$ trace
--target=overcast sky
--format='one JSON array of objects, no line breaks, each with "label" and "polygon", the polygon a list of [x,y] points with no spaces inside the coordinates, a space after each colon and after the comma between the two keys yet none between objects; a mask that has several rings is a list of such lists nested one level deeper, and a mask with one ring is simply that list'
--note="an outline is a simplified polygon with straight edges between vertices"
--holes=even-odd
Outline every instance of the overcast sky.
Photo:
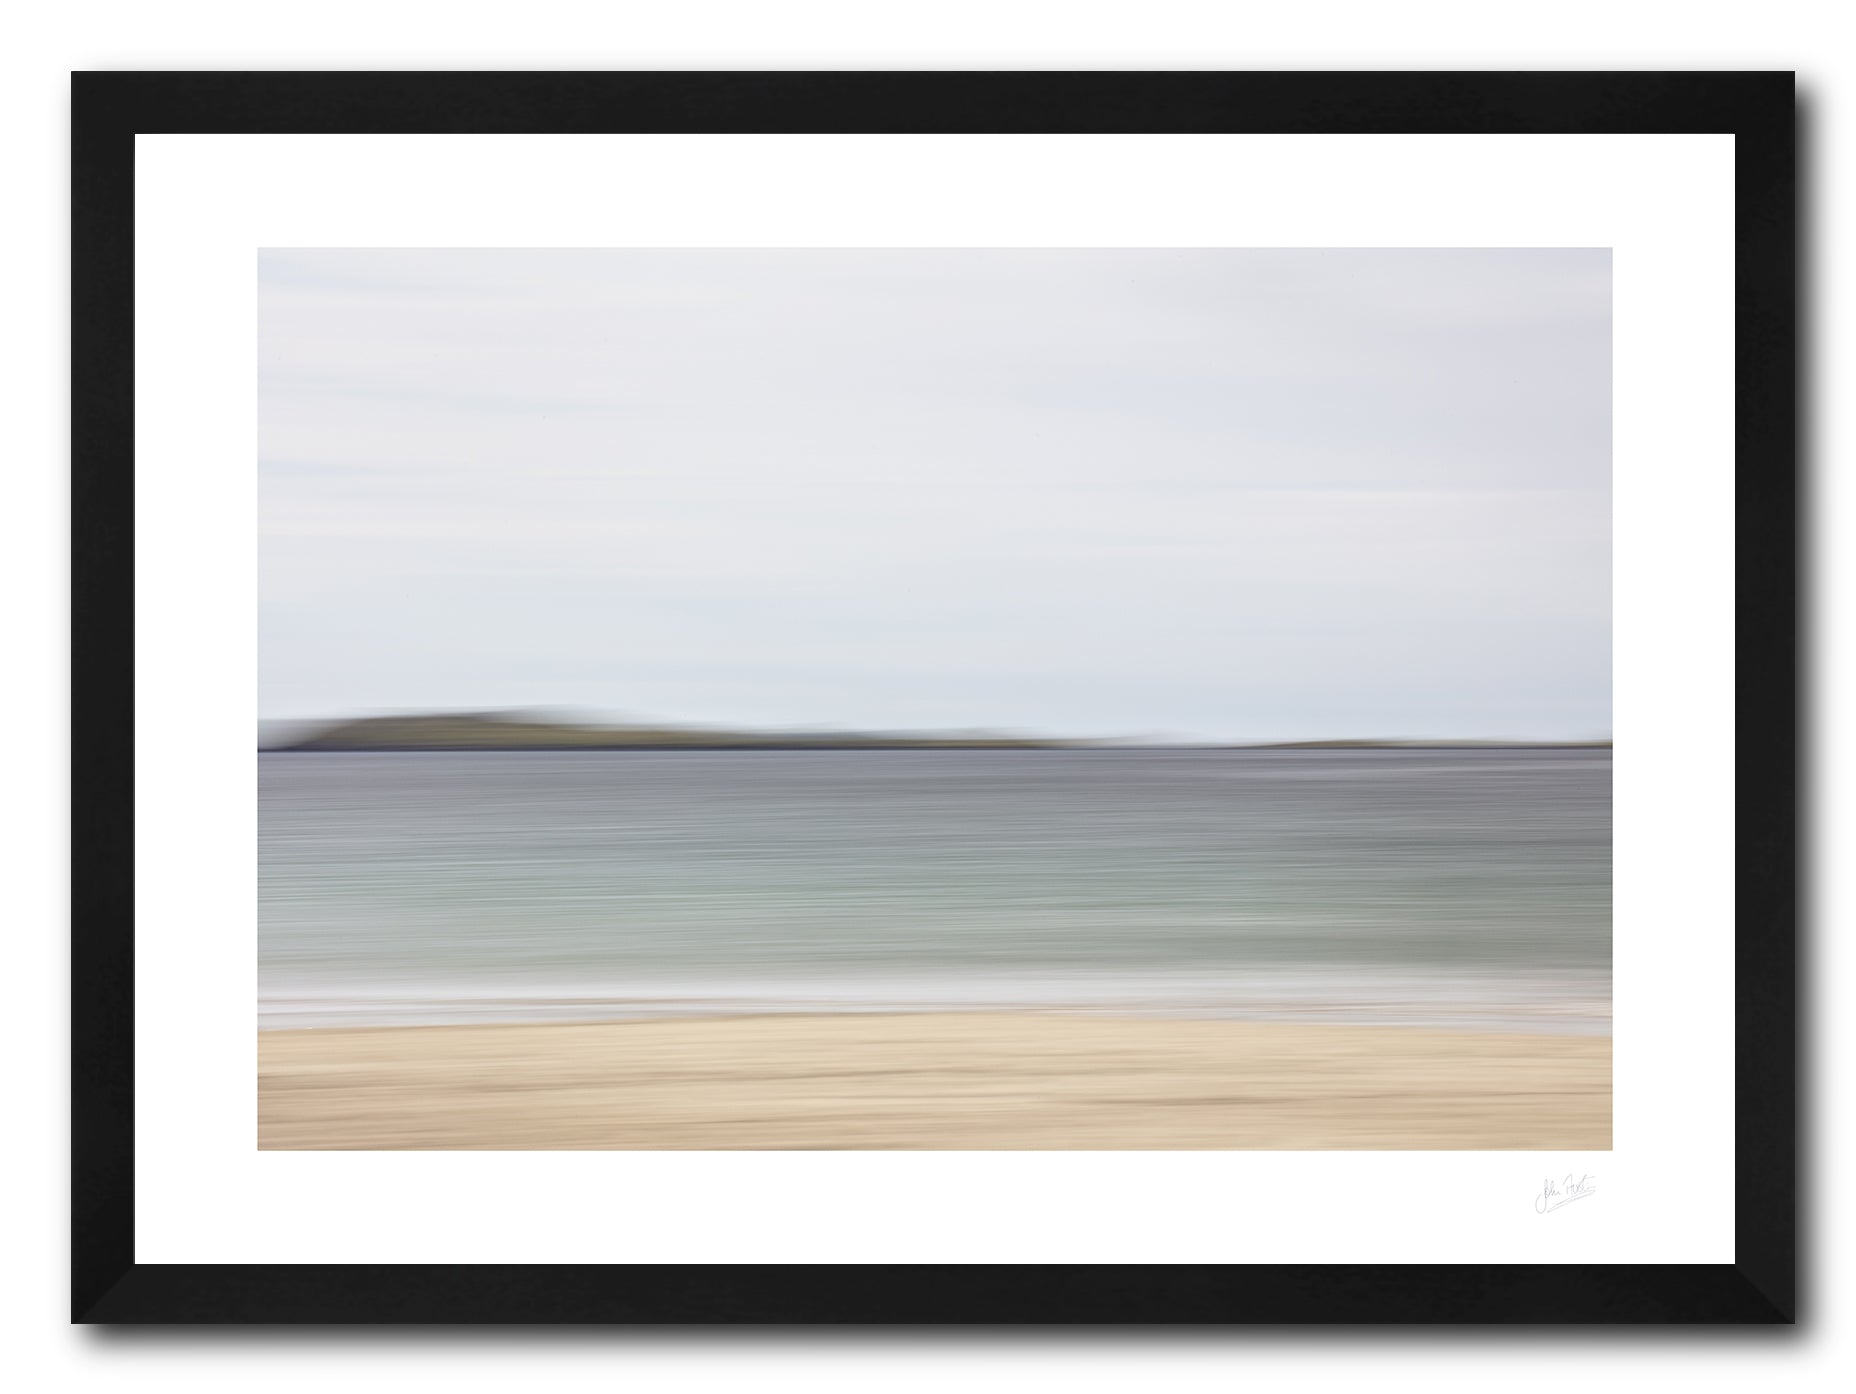
[{"label": "overcast sky", "polygon": [[404,710],[554,706],[682,721],[813,728],[1005,727],[1075,735],[1584,737],[1610,733],[1610,276],[1606,250],[1266,251],[278,251],[259,256],[260,717],[298,718]]}]

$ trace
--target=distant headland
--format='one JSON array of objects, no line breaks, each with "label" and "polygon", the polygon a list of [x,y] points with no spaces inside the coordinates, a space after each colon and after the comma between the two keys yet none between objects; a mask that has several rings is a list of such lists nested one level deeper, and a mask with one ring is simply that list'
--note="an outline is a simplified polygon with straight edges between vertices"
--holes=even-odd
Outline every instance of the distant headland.
[{"label": "distant headland", "polygon": [[516,713],[489,712],[378,716],[335,722],[264,749],[283,752],[450,751],[489,750],[728,750],[1052,748],[1077,743],[983,732],[907,735],[877,733],[756,731],[655,725],[595,725]]},{"label": "distant headland", "polygon": [[260,743],[260,750],[276,753],[453,751],[868,750],[1108,749],[1131,747],[1301,749],[1611,748],[1610,739],[1564,741],[1340,739],[1275,742],[1187,742],[1063,739],[984,731],[910,733],[765,731],[648,724],[594,724],[520,712],[457,712],[364,717],[311,725],[284,739]]}]

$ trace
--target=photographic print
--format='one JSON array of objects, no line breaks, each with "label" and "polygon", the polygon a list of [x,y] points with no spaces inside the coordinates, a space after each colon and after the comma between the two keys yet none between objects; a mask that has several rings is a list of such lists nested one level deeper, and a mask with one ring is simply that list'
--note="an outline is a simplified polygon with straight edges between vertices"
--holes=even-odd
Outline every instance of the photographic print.
[{"label": "photographic print", "polygon": [[72,1314],[79,1323],[1019,1324],[1780,1323],[1795,1320],[1795,794],[1789,750],[1795,718],[1794,89],[1790,73],[1158,72],[107,72],[72,78]]},{"label": "photographic print", "polygon": [[259,255],[259,1147],[278,1149],[1607,1149],[1610,1145],[1610,254],[1606,249],[266,250]]}]

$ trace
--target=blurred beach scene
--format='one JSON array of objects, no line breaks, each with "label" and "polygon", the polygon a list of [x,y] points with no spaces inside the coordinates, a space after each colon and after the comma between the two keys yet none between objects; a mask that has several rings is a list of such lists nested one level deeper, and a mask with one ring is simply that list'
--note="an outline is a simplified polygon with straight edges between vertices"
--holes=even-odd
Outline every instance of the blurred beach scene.
[{"label": "blurred beach scene", "polygon": [[259,1146],[302,1149],[1609,1148],[1611,1135],[1611,769],[1609,674],[1609,255],[1599,249],[1396,251],[859,252],[275,251],[260,256],[260,615],[257,963]]},{"label": "blurred beach scene", "polygon": [[[273,754],[261,757],[259,1020],[272,1084],[265,1133],[273,1145],[684,1146],[1431,1146],[1608,1145],[1610,751],[1601,749],[1170,750],[432,752]],[[441,1031],[438,1026],[680,1022],[668,1031]],[[332,1068],[329,1052],[362,1052],[347,1070]],[[1253,1023],[1235,1032],[1162,1023]]]}]

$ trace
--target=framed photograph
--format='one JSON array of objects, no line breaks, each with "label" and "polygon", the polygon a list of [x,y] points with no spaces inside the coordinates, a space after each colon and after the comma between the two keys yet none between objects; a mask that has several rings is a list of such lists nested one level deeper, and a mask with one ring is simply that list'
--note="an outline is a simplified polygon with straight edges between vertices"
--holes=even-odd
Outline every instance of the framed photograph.
[{"label": "framed photograph", "polygon": [[1790,73],[251,73],[77,73],[73,90],[73,439],[75,498],[74,1320],[99,1323],[1784,1323],[1794,1320],[1794,111]]}]

